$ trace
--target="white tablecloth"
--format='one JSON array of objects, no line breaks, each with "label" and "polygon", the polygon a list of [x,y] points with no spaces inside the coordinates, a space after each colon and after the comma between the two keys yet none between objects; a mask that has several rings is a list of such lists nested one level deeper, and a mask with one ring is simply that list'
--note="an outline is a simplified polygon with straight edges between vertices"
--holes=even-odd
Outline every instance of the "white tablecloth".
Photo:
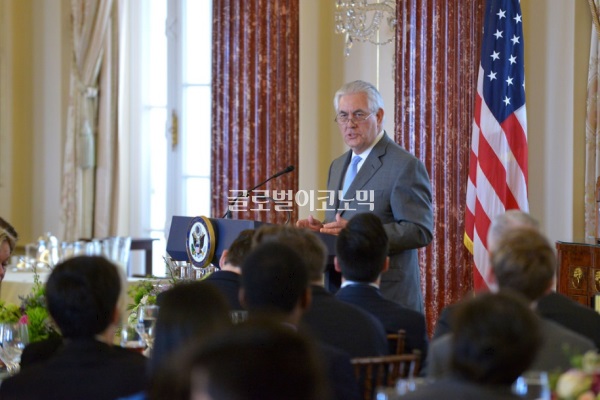
[{"label": "white tablecloth", "polygon": [[[34,273],[32,272],[14,271],[10,266],[6,272],[5,277],[0,286],[0,299],[8,303],[13,303],[19,305],[21,302],[19,296],[25,296],[30,294],[34,283]],[[44,284],[48,278],[50,271],[40,271],[39,273],[40,279]],[[130,277],[128,280],[128,287],[146,278],[136,278]],[[132,303],[130,298],[128,304]]]}]

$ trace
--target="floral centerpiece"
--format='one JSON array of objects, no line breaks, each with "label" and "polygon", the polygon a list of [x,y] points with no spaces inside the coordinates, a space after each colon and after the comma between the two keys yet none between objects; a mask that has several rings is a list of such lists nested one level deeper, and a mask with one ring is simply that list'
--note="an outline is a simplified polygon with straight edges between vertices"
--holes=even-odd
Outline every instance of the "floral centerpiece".
[{"label": "floral centerpiece", "polygon": [[137,319],[137,315],[140,307],[147,305],[156,305],[157,297],[162,291],[166,290],[172,286],[172,284],[157,284],[156,281],[148,280],[143,280],[128,288],[128,294],[133,303],[128,306],[129,313],[128,322],[133,324]]},{"label": "floral centerpiece", "polygon": [[28,325],[29,339],[30,342],[40,341],[50,337],[59,336],[60,334],[51,319],[47,310],[45,299],[45,289],[36,270],[34,268],[34,284],[31,292],[27,295],[23,297],[20,296],[21,301],[20,305],[0,301],[0,322],[15,323],[23,323]]},{"label": "floral centerpiece", "polygon": [[[184,266],[178,265],[174,260],[169,257],[163,257],[166,265],[167,280],[159,280],[153,277],[141,281],[129,287],[128,294],[133,303],[128,306],[129,313],[128,322],[132,323],[136,321],[139,308],[143,306],[156,304],[157,296],[162,292],[181,282],[191,281],[196,280],[196,275],[192,276],[188,273],[182,270],[183,267],[193,271],[193,267],[188,263]],[[200,279],[204,279],[217,268],[211,265],[210,267],[204,268]]]},{"label": "floral centerpiece", "polygon": [[557,399],[562,400],[600,400],[600,354],[594,351],[589,351],[584,354],[573,359],[573,363],[574,367],[559,375],[554,391]]}]

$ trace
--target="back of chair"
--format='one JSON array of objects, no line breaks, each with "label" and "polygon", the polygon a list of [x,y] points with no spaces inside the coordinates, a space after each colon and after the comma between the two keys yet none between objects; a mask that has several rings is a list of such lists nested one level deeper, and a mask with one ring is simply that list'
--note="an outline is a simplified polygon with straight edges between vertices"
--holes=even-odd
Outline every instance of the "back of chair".
[{"label": "back of chair", "polygon": [[420,351],[416,350],[411,354],[391,355],[385,356],[353,358],[351,361],[354,367],[354,371],[360,387],[363,393],[364,400],[369,400],[373,399],[376,388],[382,386],[395,386],[396,382],[399,378],[414,377],[418,375],[421,359]]},{"label": "back of chair", "polygon": [[389,343],[390,354],[395,354],[399,355],[404,353],[405,348],[405,344],[406,332],[403,328],[394,333],[388,333],[387,335],[388,345]]}]

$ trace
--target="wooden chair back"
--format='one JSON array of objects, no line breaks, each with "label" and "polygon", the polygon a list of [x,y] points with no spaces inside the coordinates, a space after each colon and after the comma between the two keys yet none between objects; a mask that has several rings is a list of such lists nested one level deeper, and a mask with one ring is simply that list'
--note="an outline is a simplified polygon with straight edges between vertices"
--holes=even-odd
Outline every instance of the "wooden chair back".
[{"label": "wooden chair back", "polygon": [[387,335],[388,345],[389,343],[390,354],[395,354],[399,355],[405,353],[405,344],[406,332],[403,328],[394,333],[388,333]]},{"label": "wooden chair back", "polygon": [[411,354],[394,355],[371,357],[363,357],[351,359],[355,374],[362,392],[364,400],[370,400],[374,399],[376,387],[386,386],[393,387],[399,378],[417,377],[420,368],[421,358],[421,353],[417,350]]}]

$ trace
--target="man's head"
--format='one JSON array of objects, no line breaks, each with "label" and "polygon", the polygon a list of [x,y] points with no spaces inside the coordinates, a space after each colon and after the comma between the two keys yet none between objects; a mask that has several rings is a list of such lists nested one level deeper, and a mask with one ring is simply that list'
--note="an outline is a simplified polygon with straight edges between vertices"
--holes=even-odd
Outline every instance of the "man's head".
[{"label": "man's head", "polygon": [[488,231],[487,240],[487,247],[490,254],[497,248],[499,242],[504,234],[516,228],[528,228],[536,230],[539,230],[539,223],[531,215],[520,210],[513,209],[505,211],[506,212],[495,217],[492,221]]},{"label": "man's head", "polygon": [[382,128],[384,113],[384,107],[382,97],[376,88],[369,83],[360,80],[348,83],[341,87],[336,93],[334,97],[334,107],[336,111],[336,120],[344,141],[356,154],[360,154],[369,148]]},{"label": "man's head", "polygon": [[271,314],[298,319],[310,303],[309,278],[308,269],[299,254],[287,245],[276,242],[268,242],[256,246],[242,264],[240,299],[241,304],[252,314]]},{"label": "man's head", "polygon": [[546,237],[536,230],[528,228],[515,228],[503,234],[496,249],[491,255],[491,262],[494,275],[500,289],[511,289],[523,295],[531,301],[535,301],[550,290],[555,274],[557,261],[554,251]]},{"label": "man's head", "polygon": [[453,371],[466,380],[486,385],[509,385],[532,364],[542,341],[538,320],[523,297],[515,293],[501,291],[497,293],[484,293],[465,301],[458,306],[452,318],[452,347],[451,364]]},{"label": "man's head", "polygon": [[[163,366],[167,358],[171,356],[176,349],[180,348],[186,343],[192,341],[200,341],[214,333],[229,328],[231,324],[230,311],[226,300],[218,289],[209,283],[200,281],[192,281],[175,285],[161,294],[159,303],[160,309],[155,328],[155,338],[150,365],[151,371],[156,371]],[[200,313],[195,305],[203,307]]]},{"label": "man's head", "polygon": [[240,232],[237,238],[232,243],[227,250],[224,251],[221,257],[220,264],[221,269],[233,271],[239,273],[239,269],[245,258],[249,253],[252,246],[252,238],[255,231],[252,229],[247,229]]},{"label": "man's head", "polygon": [[329,398],[325,378],[314,346],[309,339],[281,324],[267,321],[249,321],[217,336],[204,345],[188,352],[190,361],[183,361],[183,369],[191,379],[191,399],[230,400],[241,400],[262,399],[267,400],[284,399],[315,400]]},{"label": "man's head", "polygon": [[277,242],[285,244],[294,249],[301,256],[309,271],[310,279],[311,283],[321,283],[323,279],[323,274],[325,270],[328,254],[327,249],[321,239],[313,232],[305,228],[298,228],[293,226],[279,225],[263,225],[257,231],[253,241],[255,245],[268,242]]},{"label": "man's head", "polygon": [[11,254],[14,250],[16,243],[18,239],[18,235],[14,228],[8,222],[1,218],[0,219],[0,266],[2,267],[0,270],[0,282],[4,279],[5,269],[9,262]]},{"label": "man's head", "polygon": [[351,218],[345,228],[341,230],[336,242],[336,268],[341,272],[344,279],[359,282],[375,282],[383,271],[387,269],[389,261],[387,257],[388,251],[388,237],[379,218],[373,213],[360,213]]},{"label": "man's head", "polygon": [[67,260],[57,265],[50,275],[46,284],[46,300],[49,313],[60,329],[63,336],[67,338],[90,338],[102,333],[113,324],[118,323],[120,317],[117,306],[121,290],[121,278],[116,266],[103,257],[78,256]]}]

